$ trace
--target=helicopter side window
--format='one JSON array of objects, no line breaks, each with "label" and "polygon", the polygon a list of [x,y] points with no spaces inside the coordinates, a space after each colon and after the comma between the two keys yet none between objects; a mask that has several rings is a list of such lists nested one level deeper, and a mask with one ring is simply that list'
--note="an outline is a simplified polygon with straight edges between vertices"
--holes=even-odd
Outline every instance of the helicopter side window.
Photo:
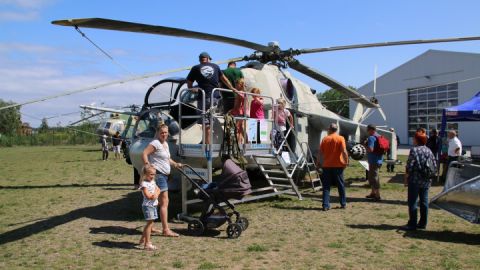
[{"label": "helicopter side window", "polygon": [[104,126],[104,129],[110,129],[111,123],[110,122],[106,122]]},{"label": "helicopter side window", "polygon": [[111,128],[114,130],[118,132],[122,131],[125,127],[125,124],[122,122],[117,122],[119,123],[114,123],[113,127]]}]

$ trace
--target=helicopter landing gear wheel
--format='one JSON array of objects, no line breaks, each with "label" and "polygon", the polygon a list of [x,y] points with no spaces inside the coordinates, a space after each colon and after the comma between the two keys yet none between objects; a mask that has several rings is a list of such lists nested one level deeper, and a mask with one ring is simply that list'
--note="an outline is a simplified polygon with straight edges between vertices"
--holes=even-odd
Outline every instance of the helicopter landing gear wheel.
[{"label": "helicopter landing gear wheel", "polygon": [[194,220],[189,222],[188,223],[188,232],[193,235],[195,236],[199,236],[203,234],[205,229],[205,228],[203,224],[200,220]]},{"label": "helicopter landing gear wheel", "polygon": [[242,231],[242,226],[236,223],[232,223],[228,225],[226,230],[228,238],[232,239],[236,239],[237,238],[241,235]]},{"label": "helicopter landing gear wheel", "polygon": [[242,227],[242,231],[244,231],[248,228],[249,224],[249,223],[248,219],[244,217],[241,217],[237,219],[236,224],[238,224]]}]

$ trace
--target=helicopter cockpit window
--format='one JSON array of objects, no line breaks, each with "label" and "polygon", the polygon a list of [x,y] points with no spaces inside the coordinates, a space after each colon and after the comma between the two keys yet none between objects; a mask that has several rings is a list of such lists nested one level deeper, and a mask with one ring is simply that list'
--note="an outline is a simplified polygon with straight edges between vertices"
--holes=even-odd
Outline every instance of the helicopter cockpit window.
[{"label": "helicopter cockpit window", "polygon": [[178,82],[172,81],[165,81],[161,83],[157,85],[156,85],[154,89],[152,89],[148,97],[148,104],[168,104],[174,101],[173,99],[174,99],[175,92],[179,84]]},{"label": "helicopter cockpit window", "polygon": [[135,131],[135,136],[147,138],[152,138],[155,136],[156,130],[159,120],[155,112],[147,112],[141,116],[140,120],[137,121]]},{"label": "helicopter cockpit window", "polygon": [[191,91],[184,91],[181,96],[180,99],[182,103],[190,103],[197,100],[198,91],[197,93],[196,91],[195,93]]},{"label": "helicopter cockpit window", "polygon": [[124,130],[125,128],[125,124],[123,121],[121,122],[114,123],[112,129],[116,131],[116,132],[120,132]]},{"label": "helicopter cockpit window", "polygon": [[291,102],[295,102],[296,94],[296,89],[295,87],[290,79],[281,79],[280,82],[286,98]]}]

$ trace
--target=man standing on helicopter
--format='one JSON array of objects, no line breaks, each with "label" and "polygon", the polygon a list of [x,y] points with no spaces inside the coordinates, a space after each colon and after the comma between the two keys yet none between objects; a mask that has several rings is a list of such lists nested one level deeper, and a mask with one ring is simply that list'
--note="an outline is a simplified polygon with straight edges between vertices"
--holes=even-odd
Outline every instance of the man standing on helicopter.
[{"label": "man standing on helicopter", "polygon": [[[197,92],[199,90],[197,88],[193,88],[193,83],[197,81],[198,88],[202,89],[205,93],[205,104],[203,104],[203,98],[201,94],[197,95],[197,102],[198,114],[202,114],[203,105],[205,105],[205,111],[209,110],[211,106],[211,94],[214,88],[219,88],[219,82],[222,81],[228,88],[233,90],[234,88],[226,76],[222,72],[218,65],[211,63],[211,59],[210,55],[206,52],[202,52],[199,56],[200,64],[194,66],[190,71],[187,77],[187,84],[188,88],[191,88],[193,92]],[[206,145],[210,143],[208,135],[210,131],[210,124],[208,119],[205,119],[205,124],[206,128],[204,136]]]}]

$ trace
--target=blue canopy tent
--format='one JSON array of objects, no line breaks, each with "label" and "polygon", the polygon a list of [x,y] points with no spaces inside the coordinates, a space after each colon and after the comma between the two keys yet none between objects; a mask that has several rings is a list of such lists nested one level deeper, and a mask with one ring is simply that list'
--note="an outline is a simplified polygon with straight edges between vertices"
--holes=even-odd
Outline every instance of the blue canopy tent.
[{"label": "blue canopy tent", "polygon": [[443,109],[442,118],[442,122],[440,136],[443,137],[445,136],[446,123],[449,122],[472,121],[480,121],[480,92],[478,92],[473,98],[466,102],[457,106],[455,106]]},{"label": "blue canopy tent", "polygon": [[[480,166],[476,164],[465,163],[463,166],[452,166],[448,168],[445,184],[443,191],[432,199],[431,204],[435,205],[440,208],[450,212],[473,223],[480,224]],[[446,122],[475,121],[480,121],[480,91],[472,99],[460,105],[443,109],[441,131],[440,136],[445,137]],[[437,182],[440,176],[438,174]]]}]

